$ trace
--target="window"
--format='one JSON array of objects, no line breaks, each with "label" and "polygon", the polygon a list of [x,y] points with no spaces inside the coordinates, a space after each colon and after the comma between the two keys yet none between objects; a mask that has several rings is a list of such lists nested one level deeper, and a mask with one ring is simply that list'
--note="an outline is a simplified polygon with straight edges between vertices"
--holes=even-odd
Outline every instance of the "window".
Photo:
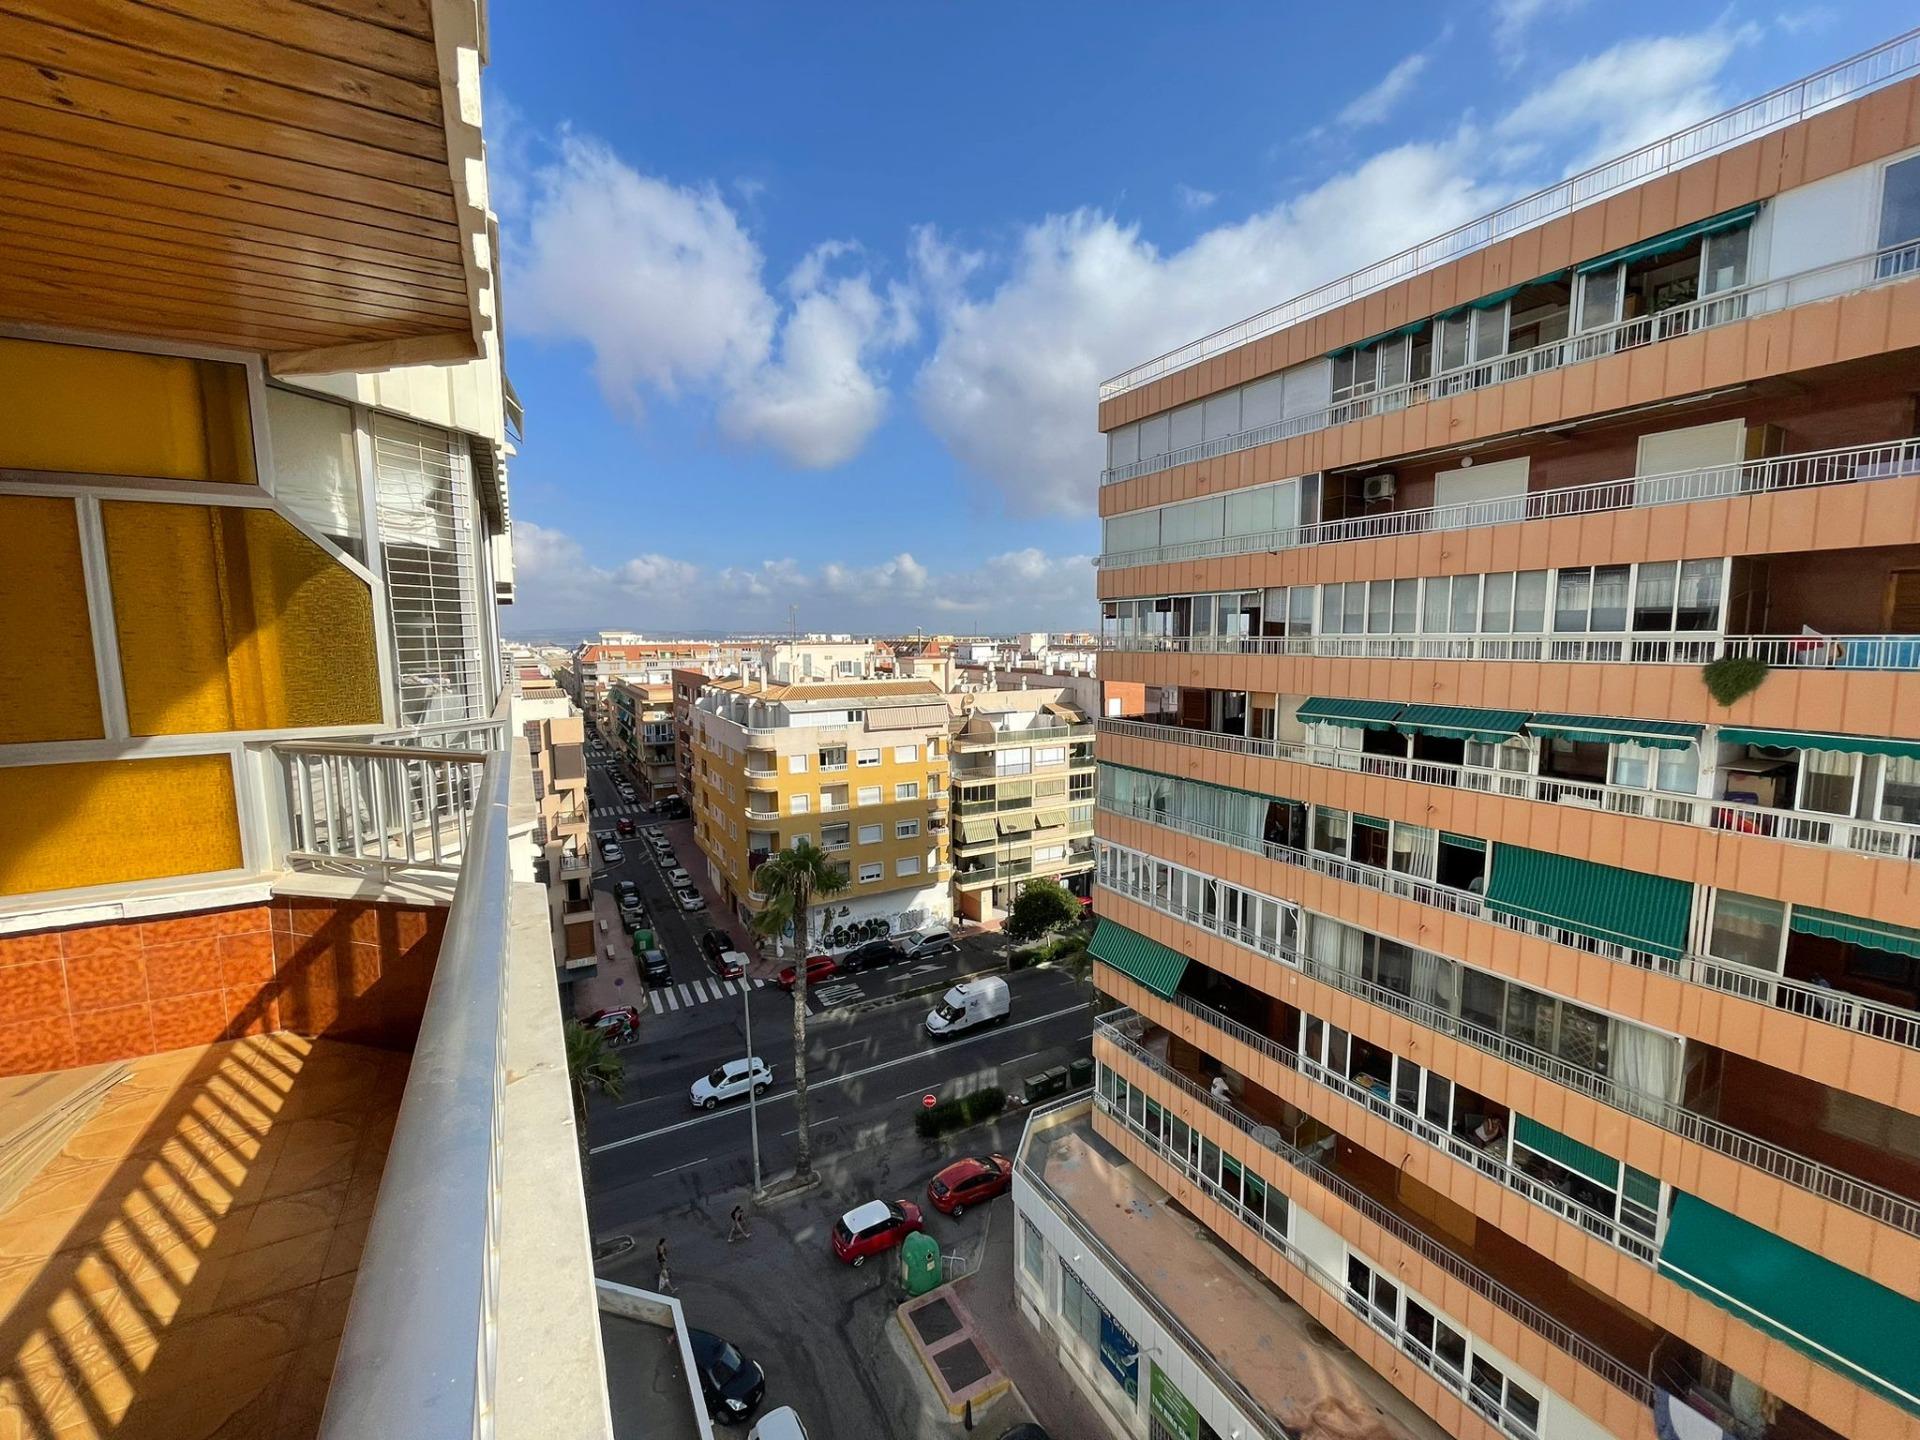
[{"label": "window", "polygon": [[896,783],[894,797],[898,801],[910,801],[920,798],[920,784],[916,781]]},{"label": "window", "polygon": [[879,786],[869,786],[858,789],[856,803],[862,806],[877,805],[882,803],[883,788]]},{"label": "window", "polygon": [[883,878],[884,866],[881,862],[871,862],[860,865],[858,878],[860,883],[870,883],[877,882]]},{"label": "window", "polygon": [[1693,794],[1697,791],[1699,760],[1697,748],[1692,745],[1679,749],[1660,749],[1632,743],[1617,743],[1612,746],[1613,784],[1629,788],[1653,788],[1674,793]]},{"label": "window", "polygon": [[1044,1284],[1045,1241],[1039,1229],[1026,1216],[1021,1216],[1022,1250],[1022,1264],[1029,1278],[1037,1283]]},{"label": "window", "polygon": [[1579,331],[1589,331],[1611,324],[1617,319],[1622,288],[1623,267],[1617,265],[1607,269],[1586,273],[1580,277]]},{"label": "window", "polygon": [[898,764],[912,764],[917,763],[919,756],[918,746],[914,744],[894,746],[893,751],[893,761]]},{"label": "window", "polygon": [[1883,254],[1878,261],[1877,274],[1881,279],[1920,268],[1920,254],[1913,247],[1920,238],[1920,156],[1914,156],[1889,165],[1883,175],[1883,189],[1878,244],[1882,251],[1895,247],[1909,247],[1896,254]]},{"label": "window", "polygon": [[810,796],[804,793],[796,793],[790,797],[790,813],[796,815],[809,813],[810,808]]},{"label": "window", "polygon": [[916,819],[897,822],[895,829],[896,838],[900,839],[917,838],[920,833],[920,821]]},{"label": "window", "polygon": [[881,753],[879,749],[863,749],[857,752],[857,766],[862,767],[878,766],[881,762]]},{"label": "window", "polygon": [[808,769],[808,757],[804,754],[793,754],[788,757],[788,763],[789,773],[798,774],[806,773]]},{"label": "window", "polygon": [[858,843],[862,845],[868,845],[880,843],[884,833],[884,826],[879,824],[865,824],[859,827],[858,836]]},{"label": "window", "polygon": [[1800,809],[1825,814],[1846,816],[1853,813],[1859,770],[1859,757],[1849,753],[1821,750],[1802,750],[1800,773]]},{"label": "window", "polygon": [[842,770],[847,769],[847,750],[845,746],[822,747],[818,753],[819,766],[823,771]]},{"label": "window", "polygon": [[1051,747],[1038,747],[1033,752],[1033,764],[1037,766],[1058,765],[1066,763],[1067,757],[1066,746],[1053,746]]},{"label": "window", "polygon": [[824,825],[821,830],[821,845],[823,849],[836,849],[845,848],[849,842],[850,826],[845,823]]},{"label": "window", "polygon": [[902,877],[920,874],[921,866],[921,859],[917,856],[909,856],[896,859],[896,875]]}]

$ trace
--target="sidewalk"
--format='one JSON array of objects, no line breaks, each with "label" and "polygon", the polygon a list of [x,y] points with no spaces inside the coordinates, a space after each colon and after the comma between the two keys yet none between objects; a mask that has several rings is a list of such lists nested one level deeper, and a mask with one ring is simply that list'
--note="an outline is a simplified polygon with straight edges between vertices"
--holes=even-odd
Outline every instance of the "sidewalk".
[{"label": "sidewalk", "polygon": [[[631,952],[631,942],[623,927],[616,899],[610,891],[597,889],[593,892],[597,972],[593,977],[576,980],[572,986],[575,1018],[581,1018],[600,1009],[628,1005],[646,1007],[646,986],[639,979]],[[606,953],[610,944],[614,949],[616,958],[609,960]]]}]

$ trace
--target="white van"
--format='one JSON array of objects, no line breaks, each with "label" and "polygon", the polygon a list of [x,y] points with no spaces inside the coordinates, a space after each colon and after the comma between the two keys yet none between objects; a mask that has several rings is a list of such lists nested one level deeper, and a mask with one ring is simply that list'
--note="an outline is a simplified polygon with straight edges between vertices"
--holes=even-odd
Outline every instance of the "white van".
[{"label": "white van", "polygon": [[935,1038],[950,1036],[983,1024],[1003,1024],[1010,1013],[1010,993],[1006,980],[998,976],[987,976],[960,983],[949,989],[926,1019],[926,1030]]}]

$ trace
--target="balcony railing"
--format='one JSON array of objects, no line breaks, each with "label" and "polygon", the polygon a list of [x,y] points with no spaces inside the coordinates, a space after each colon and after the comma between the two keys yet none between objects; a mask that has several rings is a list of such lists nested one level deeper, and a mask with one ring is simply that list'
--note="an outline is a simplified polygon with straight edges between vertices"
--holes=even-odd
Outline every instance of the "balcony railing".
[{"label": "balcony railing", "polygon": [[1399,509],[1384,513],[1318,522],[1255,534],[1200,540],[1101,555],[1096,563],[1104,569],[1235,556],[1334,543],[1421,534],[1743,496],[1778,493],[1897,477],[1920,472],[1920,441],[1910,439],[1614,480],[1453,505]]},{"label": "balcony railing", "polygon": [[1102,401],[1267,335],[1536,226],[1570,211],[1891,83],[1920,68],[1920,30],[1911,32],[1623,155],[1597,165],[1445,233],[1129,369],[1100,385]]},{"label": "balcony railing", "polygon": [[1094,733],[1091,721],[1064,725],[1036,726],[1023,729],[996,729],[991,736],[961,734],[954,736],[953,745],[956,754],[997,748],[1006,746],[1084,738]]},{"label": "balcony railing", "polygon": [[[1210,931],[1299,971],[1316,980],[1545,1077],[1555,1083],[1648,1122],[1909,1234],[1920,1235],[1920,1203],[1867,1183],[1811,1159],[1691,1111],[1676,1102],[1637,1089],[1486,1028],[1455,1012],[1417,999],[1320,961],[1304,952],[1185,907],[1171,905],[1147,891],[1118,885],[1110,875],[1097,882],[1115,893],[1186,923]],[[1434,957],[1452,965],[1451,957]]]},{"label": "balcony railing", "polygon": [[1674,957],[1637,949],[1511,914],[1487,909],[1479,896],[1394,872],[1250,838],[1225,829],[1175,817],[1138,805],[1103,807],[1112,813],[1225,845],[1455,913],[1471,916],[1617,963],[1653,970],[1907,1048],[1920,1049],[1920,1012],[1693,951]]},{"label": "balcony railing", "polygon": [[[1625,1364],[1388,1208],[1310,1155],[1287,1143],[1274,1129],[1189,1080],[1138,1041],[1142,1017],[1123,1011],[1096,1018],[1095,1033],[1143,1064],[1197,1104],[1204,1106],[1432,1263],[1627,1394],[1651,1405],[1653,1397],[1651,1384],[1633,1367]],[[1111,1115],[1112,1107],[1096,1089],[1096,1104]],[[1344,1296],[1344,1286],[1333,1292]],[[1119,1118],[1132,1128],[1123,1113]]]},{"label": "balcony railing", "polygon": [[1694,633],[1647,632],[1575,635],[1481,635],[1125,636],[1102,637],[1100,648],[1107,652],[1309,656],[1349,659],[1386,659],[1702,665],[1726,656],[1752,656],[1774,668],[1920,671],[1920,635],[1827,635],[1729,636]]},{"label": "balcony railing", "polygon": [[592,864],[591,858],[587,855],[563,853],[559,858],[559,869],[562,874],[569,875],[583,873],[591,870]]},{"label": "balcony railing", "polygon": [[1784,810],[1722,799],[1474,767],[1307,744],[1219,734],[1176,725],[1121,719],[1102,720],[1103,733],[1479,792],[1754,835],[1807,845],[1899,859],[1920,859],[1920,825]]},{"label": "balcony railing", "polygon": [[[404,734],[362,742],[290,741],[273,746],[281,773],[284,807],[284,855],[292,865],[378,867],[451,873],[458,870],[478,797],[482,770],[492,751],[475,745],[430,746]],[[501,740],[503,725],[466,725],[426,739]]]}]

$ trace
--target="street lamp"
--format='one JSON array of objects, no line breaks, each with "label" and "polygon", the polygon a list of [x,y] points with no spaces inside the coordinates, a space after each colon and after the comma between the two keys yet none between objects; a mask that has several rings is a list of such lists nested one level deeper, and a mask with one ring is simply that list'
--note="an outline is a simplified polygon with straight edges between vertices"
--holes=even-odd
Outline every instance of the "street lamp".
[{"label": "street lamp", "polygon": [[756,1056],[752,1043],[750,995],[753,987],[751,977],[743,965],[741,976],[745,1040],[749,1069],[749,1100],[753,1177],[753,1193],[757,1197],[762,1189],[762,1172],[757,1117],[757,1098],[759,1086],[752,1079],[751,1066]]}]

